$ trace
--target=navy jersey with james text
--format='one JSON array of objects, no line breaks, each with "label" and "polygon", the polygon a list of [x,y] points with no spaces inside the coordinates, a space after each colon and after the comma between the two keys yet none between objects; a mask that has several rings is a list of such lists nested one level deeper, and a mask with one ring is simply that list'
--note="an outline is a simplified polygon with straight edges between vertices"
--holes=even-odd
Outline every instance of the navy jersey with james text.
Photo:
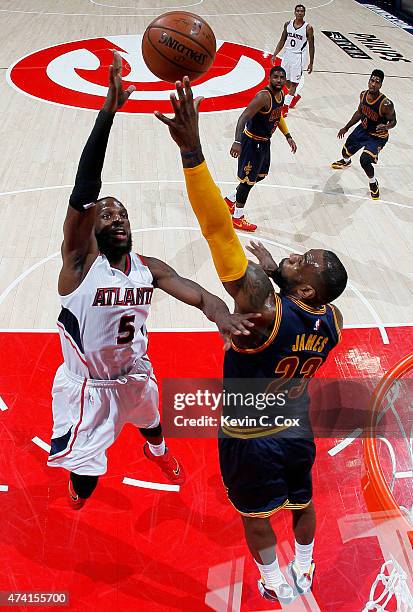
[{"label": "navy jersey with james text", "polygon": [[[328,304],[319,309],[315,309],[297,300],[275,293],[275,304],[276,314],[272,333],[263,345],[254,349],[240,349],[234,346],[225,354],[224,367],[224,379],[279,379],[282,385],[274,384],[271,391],[288,386],[286,382],[291,381],[288,401],[299,402],[302,407],[308,407],[309,399],[307,391],[307,384],[327,358],[328,354],[339,342],[341,336],[334,308]],[[237,428],[223,428],[223,432],[232,435],[237,435]]]},{"label": "navy jersey with james text", "polygon": [[383,107],[384,103],[387,99],[385,95],[381,93],[370,103],[367,98],[368,91],[363,91],[360,95],[360,110],[362,115],[361,122],[362,127],[370,134],[378,138],[384,139],[388,139],[388,132],[383,133],[377,133],[376,130],[377,126],[382,123],[386,123],[383,113]]},{"label": "navy jersey with james text", "polygon": [[265,110],[258,111],[246,124],[244,132],[247,136],[256,140],[269,140],[277,127],[281,117],[281,113],[284,102],[284,95],[281,91],[276,95],[267,87],[262,90],[268,93],[268,105]]}]

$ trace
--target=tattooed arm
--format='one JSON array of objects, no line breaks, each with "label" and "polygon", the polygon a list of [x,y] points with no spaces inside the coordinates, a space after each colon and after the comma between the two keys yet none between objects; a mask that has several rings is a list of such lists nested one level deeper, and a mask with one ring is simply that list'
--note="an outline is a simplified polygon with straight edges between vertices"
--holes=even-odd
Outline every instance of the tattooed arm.
[{"label": "tattooed arm", "polygon": [[253,312],[262,314],[260,319],[255,322],[254,328],[250,330],[251,334],[246,338],[233,338],[233,342],[241,348],[254,348],[263,344],[270,334],[273,328],[275,315],[275,297],[274,288],[266,273],[260,265],[248,260],[248,266],[246,272],[240,279],[223,283],[226,290],[233,298],[235,303],[235,311],[240,313]]},{"label": "tattooed arm", "polygon": [[226,290],[233,298],[239,311],[258,312],[263,308],[265,301],[273,291],[272,285],[261,266],[249,260],[247,269],[245,273],[240,279],[223,283]]}]

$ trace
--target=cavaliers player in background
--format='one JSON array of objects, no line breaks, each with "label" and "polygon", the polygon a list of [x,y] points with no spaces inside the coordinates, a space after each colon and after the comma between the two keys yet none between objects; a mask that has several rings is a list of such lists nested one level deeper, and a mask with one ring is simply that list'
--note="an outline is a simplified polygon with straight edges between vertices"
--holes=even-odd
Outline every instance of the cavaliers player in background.
[{"label": "cavaliers player in background", "polygon": [[372,73],[368,82],[368,89],[361,92],[359,106],[349,122],[339,130],[337,137],[342,139],[350,127],[360,123],[350,134],[344,144],[342,151],[342,158],[331,165],[332,169],[345,169],[351,165],[351,156],[364,147],[364,149],[360,157],[360,164],[369,179],[370,194],[373,200],[378,200],[380,196],[379,184],[375,176],[373,164],[377,164],[379,153],[388,142],[389,130],[395,127],[397,123],[396,115],[393,103],[380,91],[384,78],[383,70],[375,69]]},{"label": "cavaliers player in background", "polygon": [[306,10],[303,4],[297,4],[294,12],[295,18],[285,23],[280,39],[275,49],[272,59],[272,63],[274,64],[279,53],[284,49],[281,66],[285,69],[287,82],[286,83],[289,90],[285,98],[285,105],[283,109],[283,116],[287,116],[289,108],[293,108],[298,101],[300,97],[297,90],[300,83],[300,89],[304,70],[311,74],[313,70],[314,56],[315,52],[314,35],[313,27],[304,20]]},{"label": "cavaliers player in background", "polygon": [[[171,135],[180,149],[189,199],[210,249],[218,275],[227,291],[234,298],[236,312],[255,312],[261,315],[249,337],[233,337],[231,349],[224,356],[224,383],[242,379],[270,379],[271,383],[285,385],[288,380],[299,386],[301,407],[308,413],[309,400],[306,384],[324,362],[341,337],[342,317],[338,309],[330,304],[345,290],[348,273],[334,252],[313,248],[303,255],[292,254],[277,265],[263,245],[252,243],[250,250],[258,258],[260,265],[248,261],[232,225],[227,206],[209,172],[201,148],[198,125],[198,107],[202,98],[193,99],[189,81],[186,76],[183,83],[176,82],[177,96],[170,96],[175,115],[171,120],[157,111],[156,116],[169,127]],[[292,428],[279,431],[261,427],[256,428],[234,427],[223,427],[219,443],[220,468],[229,499],[241,515],[247,543],[261,576],[257,587],[264,598],[283,603],[290,603],[296,595],[308,592],[312,585],[315,565],[312,559],[315,529],[315,513],[312,497],[311,471],[315,456],[315,446],[311,430],[296,436]],[[294,586],[290,585],[281,571],[275,549],[276,539],[269,517],[283,508],[291,508],[295,542],[295,557],[288,567]],[[279,286],[280,292],[276,293],[269,277]]]},{"label": "cavaliers player in background", "polygon": [[247,328],[253,326],[248,317],[230,314],[224,302],[195,283],[181,277],[165,263],[151,257],[143,259],[132,251],[131,231],[126,207],[114,197],[98,198],[101,185],[101,174],[108,140],[114,116],[135,88],[122,89],[120,57],[115,51],[113,64],[110,68],[110,84],[107,98],[82,153],[64,224],[64,238],[62,246],[63,265],[59,276],[58,289],[62,308],[58,320],[64,362],[56,372],[53,387],[53,431],[48,466],[65,467],[69,472],[69,500],[73,509],[80,509],[96,487],[99,476],[106,472],[106,452],[127,422],[134,424],[145,438],[144,455],[157,464],[172,483],[183,484],[185,477],[182,467],[165,446],[158,408],[158,390],[151,364],[146,354],[147,346],[146,322],[154,289],[159,288],[183,302],[201,309],[208,318],[215,323],[229,344],[229,334],[249,333]]},{"label": "cavaliers player in background", "polygon": [[271,159],[270,154],[271,144],[270,139],[278,126],[284,135],[293,153],[296,152],[297,147],[289,132],[281,112],[284,102],[284,96],[282,89],[285,84],[285,70],[279,66],[271,68],[268,87],[258,92],[239,118],[237,123],[234,142],[231,147],[230,152],[231,156],[238,159],[238,176],[239,184],[235,191],[225,198],[233,219],[233,225],[235,229],[252,232],[256,230],[257,225],[248,221],[244,214],[244,208],[250,191],[255,184],[263,179],[268,175]]}]

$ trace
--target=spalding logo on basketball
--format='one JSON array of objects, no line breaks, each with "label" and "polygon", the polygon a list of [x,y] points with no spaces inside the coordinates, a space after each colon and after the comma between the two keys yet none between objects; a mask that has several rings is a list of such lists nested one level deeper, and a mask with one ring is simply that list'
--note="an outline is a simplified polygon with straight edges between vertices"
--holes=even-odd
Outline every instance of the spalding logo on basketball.
[{"label": "spalding logo on basketball", "polygon": [[[107,92],[108,68],[112,59],[112,49],[116,49],[124,59],[123,76],[125,87],[133,83],[137,88],[121,111],[128,113],[151,113],[155,110],[171,112],[169,97],[172,88],[171,84],[160,80],[150,72],[143,60],[141,49],[142,35],[121,35],[112,37],[89,39],[65,43],[38,51],[18,60],[7,70],[7,80],[12,87],[29,96],[59,105],[92,110],[100,109]],[[197,81],[193,88],[195,96],[201,95],[206,97],[201,106],[202,112],[215,112],[242,108],[248,105],[255,93],[267,85],[270,66],[270,57],[264,58],[262,51],[241,44],[217,40],[217,53],[211,69]]]}]

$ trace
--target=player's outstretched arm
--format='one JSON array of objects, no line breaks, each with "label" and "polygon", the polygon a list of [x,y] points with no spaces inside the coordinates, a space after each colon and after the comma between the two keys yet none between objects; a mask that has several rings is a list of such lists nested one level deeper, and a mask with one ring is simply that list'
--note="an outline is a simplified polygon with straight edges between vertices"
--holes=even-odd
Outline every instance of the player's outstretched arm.
[{"label": "player's outstretched arm", "polygon": [[261,312],[265,306],[265,301],[272,292],[272,285],[262,268],[248,261],[233,227],[228,208],[219,190],[210,174],[203,155],[199,136],[198,119],[198,108],[202,98],[193,99],[189,79],[185,76],[184,83],[176,82],[177,97],[171,94],[171,103],[176,116],[169,118],[156,111],[155,116],[168,126],[173,139],[180,148],[188,195],[193,209],[196,215],[203,234],[208,243],[218,275],[228,293],[233,297],[239,312]]},{"label": "player's outstretched arm", "polygon": [[287,39],[287,28],[288,22],[285,22],[283,30],[279,41],[274,51],[271,61],[274,66],[278,54],[283,48]]},{"label": "player's outstretched arm", "polygon": [[264,91],[259,91],[240,116],[237,123],[235,133],[235,138],[230,150],[230,155],[235,158],[238,158],[241,152],[241,139],[246,123],[260,111],[263,110],[267,110],[269,99],[268,93]]},{"label": "player's outstretched arm", "polygon": [[251,240],[249,245],[246,246],[246,249],[256,257],[260,265],[268,276],[271,277],[273,273],[277,270],[278,266],[274,260],[270,253],[266,248],[260,241],[256,242]]},{"label": "player's outstretched arm", "polygon": [[254,323],[250,319],[257,319],[261,315],[254,313],[242,314],[237,314],[231,315],[225,302],[218,297],[210,293],[198,284],[181,276],[171,267],[160,260],[149,257],[145,257],[145,262],[152,274],[154,281],[154,286],[164,291],[170,295],[183,302],[199,309],[204,313],[206,317],[217,325],[218,329],[224,340],[224,347],[226,351],[230,346],[230,335],[250,335],[250,329],[254,327]]},{"label": "player's outstretched arm", "polygon": [[313,70],[313,66],[315,53],[315,48],[314,31],[312,26],[311,25],[307,25],[307,34],[309,49],[309,64],[307,70],[308,74],[311,74]]},{"label": "player's outstretched arm", "polygon": [[72,193],[69,200],[69,204],[63,228],[64,236],[62,247],[63,266],[59,278],[59,293],[63,295],[70,293],[79,285],[88,267],[96,256],[98,251],[94,234],[95,212],[95,203],[98,198],[101,186],[101,175],[108,141],[115,113],[126,101],[135,88],[133,85],[123,90],[121,74],[122,64],[119,54],[114,50],[113,57],[113,63],[109,69],[109,87],[107,97],[84,148],[80,160]]}]

